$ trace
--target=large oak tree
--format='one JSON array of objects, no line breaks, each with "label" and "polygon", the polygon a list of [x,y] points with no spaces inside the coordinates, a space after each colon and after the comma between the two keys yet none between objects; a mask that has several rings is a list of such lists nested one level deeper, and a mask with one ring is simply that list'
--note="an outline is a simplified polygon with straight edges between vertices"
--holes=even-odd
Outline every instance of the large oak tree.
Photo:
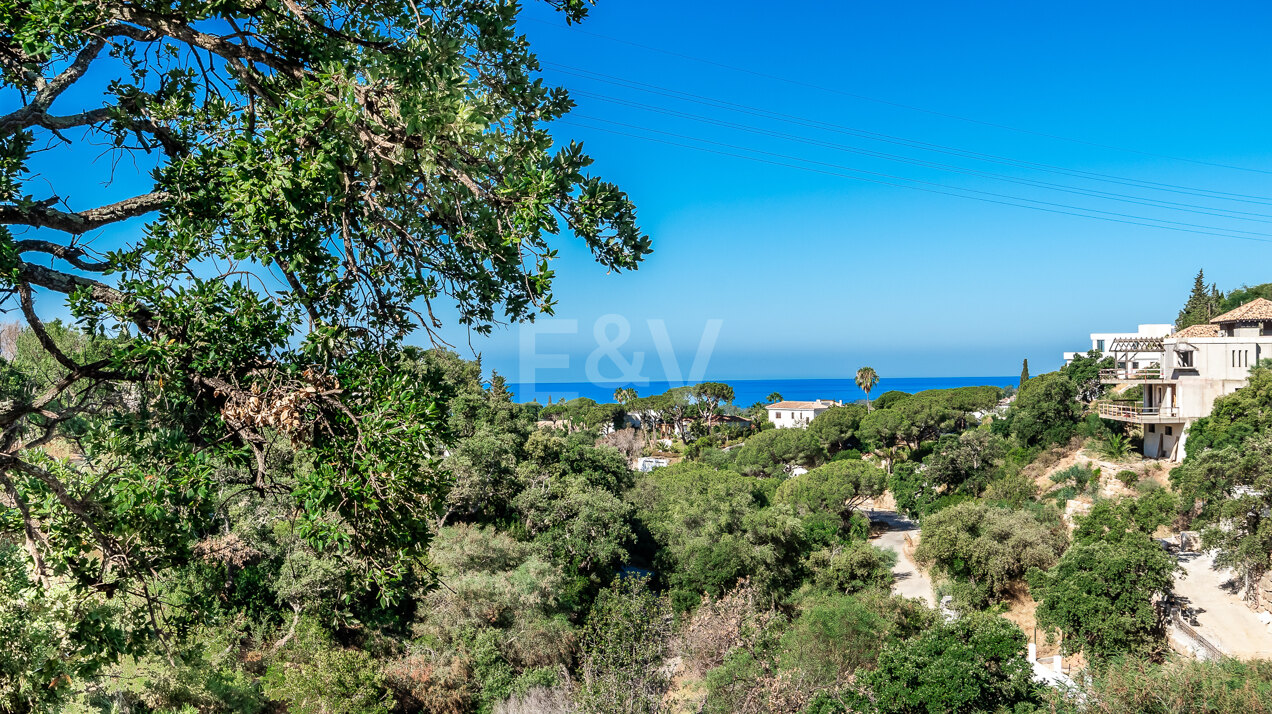
[{"label": "large oak tree", "polygon": [[[149,582],[216,529],[228,493],[287,502],[294,527],[314,548],[346,558],[367,591],[389,601],[424,553],[448,483],[436,463],[446,426],[445,397],[404,343],[411,335],[437,338],[444,314],[477,333],[552,310],[553,236],[565,232],[586,243],[605,270],[634,269],[650,248],[624,192],[584,172],[590,161],[579,144],[553,137],[548,126],[572,107],[567,94],[536,77],[537,61],[517,28],[517,4],[471,0],[336,2],[287,0],[49,1],[0,3],[0,271],[6,306],[20,314],[45,368],[8,374],[0,417],[0,480],[7,530],[26,546],[36,587],[69,583],[80,592],[125,592],[149,614],[149,630],[161,640],[164,627]],[[99,169],[113,194],[101,205],[86,204],[70,179]],[[68,313],[88,343],[72,340],[43,318]],[[571,23],[587,14],[582,0],[548,0]],[[71,459],[53,459],[45,448],[71,442]]]}]

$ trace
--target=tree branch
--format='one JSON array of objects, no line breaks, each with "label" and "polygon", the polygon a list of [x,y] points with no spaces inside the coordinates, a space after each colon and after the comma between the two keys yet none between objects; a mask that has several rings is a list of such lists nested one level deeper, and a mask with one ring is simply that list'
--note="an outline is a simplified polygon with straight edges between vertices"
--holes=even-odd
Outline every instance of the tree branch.
[{"label": "tree branch", "polygon": [[103,272],[110,267],[110,262],[87,262],[81,259],[87,254],[83,249],[73,246],[65,246],[41,240],[28,239],[14,242],[14,246],[18,253],[34,252],[45,253],[66,261],[78,269],[94,272]]},{"label": "tree branch", "polygon": [[117,222],[144,215],[164,207],[172,198],[167,192],[157,191],[78,213],[57,210],[41,204],[35,204],[27,206],[8,204],[0,205],[0,224],[23,225],[39,228],[49,228],[77,235]]}]

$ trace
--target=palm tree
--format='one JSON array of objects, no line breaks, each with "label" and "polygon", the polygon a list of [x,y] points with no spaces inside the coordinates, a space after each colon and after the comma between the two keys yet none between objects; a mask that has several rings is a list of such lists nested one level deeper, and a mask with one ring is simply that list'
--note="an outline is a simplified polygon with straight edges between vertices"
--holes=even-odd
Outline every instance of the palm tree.
[{"label": "palm tree", "polygon": [[861,367],[856,374],[856,385],[865,392],[866,397],[868,412],[872,409],[870,401],[869,394],[873,388],[877,385],[879,379],[877,373],[871,367]]},{"label": "palm tree", "polygon": [[778,392],[774,391],[766,397],[766,401],[771,404],[778,402],[783,401],[783,396]]}]

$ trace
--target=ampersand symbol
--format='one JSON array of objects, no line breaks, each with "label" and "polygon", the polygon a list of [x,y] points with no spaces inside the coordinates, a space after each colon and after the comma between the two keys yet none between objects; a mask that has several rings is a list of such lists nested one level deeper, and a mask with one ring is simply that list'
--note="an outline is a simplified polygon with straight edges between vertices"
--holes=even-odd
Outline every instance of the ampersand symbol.
[{"label": "ampersand symbol", "polygon": [[[585,366],[588,379],[594,383],[638,383],[643,384],[647,381],[640,376],[644,356],[644,352],[634,352],[632,361],[628,362],[618,350],[630,337],[631,329],[629,322],[621,315],[609,314],[599,317],[594,326],[594,337],[598,345],[588,356]],[[606,357],[620,369],[620,375],[612,378],[600,374],[599,363],[602,357]],[[617,335],[611,339],[607,330],[611,325],[617,327]]]}]

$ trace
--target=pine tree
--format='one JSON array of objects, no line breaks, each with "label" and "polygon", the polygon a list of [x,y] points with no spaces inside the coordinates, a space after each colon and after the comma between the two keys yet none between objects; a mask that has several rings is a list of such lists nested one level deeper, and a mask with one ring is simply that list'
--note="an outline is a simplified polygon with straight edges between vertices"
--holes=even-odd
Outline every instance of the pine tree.
[{"label": "pine tree", "polygon": [[1030,378],[1027,358],[1023,360],[1022,371],[1020,377],[1020,381],[1019,385],[1022,387]]},{"label": "pine tree", "polygon": [[1180,330],[1193,325],[1208,323],[1218,312],[1223,300],[1223,295],[1214,284],[1206,286],[1204,275],[1204,270],[1199,270],[1189,297],[1185,305],[1177,317],[1175,329]]}]

